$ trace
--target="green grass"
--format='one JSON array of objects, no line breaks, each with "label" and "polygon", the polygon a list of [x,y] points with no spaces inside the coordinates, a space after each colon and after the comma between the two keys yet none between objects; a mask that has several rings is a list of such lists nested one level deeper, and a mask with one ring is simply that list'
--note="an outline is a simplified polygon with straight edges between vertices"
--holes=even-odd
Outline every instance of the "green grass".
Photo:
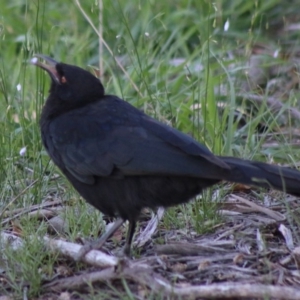
[{"label": "green grass", "polygon": [[[234,113],[236,106],[243,110],[249,110],[249,104],[239,97],[241,79],[246,70],[246,63],[254,43],[262,42],[285,49],[289,43],[288,37],[275,40],[270,34],[273,24],[282,20],[282,14],[287,16],[296,11],[277,0],[261,1],[215,1],[177,0],[170,3],[162,1],[104,1],[103,26],[103,37],[114,55],[105,49],[100,58],[98,53],[99,37],[74,1],[58,2],[41,0],[24,2],[0,0],[0,131],[0,211],[10,203],[8,209],[23,208],[42,202],[48,194],[54,194],[66,200],[71,199],[73,205],[63,213],[70,226],[65,238],[74,240],[79,236],[96,236],[101,229],[101,214],[95,213],[92,218],[86,213],[88,205],[80,201],[78,196],[63,177],[53,181],[50,177],[58,171],[50,161],[41,144],[38,123],[40,112],[49,88],[49,78],[40,70],[27,63],[34,53],[43,53],[59,60],[93,70],[102,59],[104,69],[99,71],[107,92],[117,95],[156,118],[192,135],[215,153],[267,161],[271,158],[275,161],[292,164],[300,160],[300,151],[288,145],[290,136],[278,136],[278,142],[285,147],[263,148],[266,136],[258,136],[255,127],[262,122],[268,125],[268,132],[277,131],[282,125],[281,118],[284,112],[272,113],[266,105],[251,106],[255,113],[248,117],[246,126],[238,128]],[[12,285],[10,292],[18,298],[24,293],[20,286],[30,278],[34,278],[28,293],[32,297],[39,295],[43,274],[51,273],[56,257],[43,252],[36,236],[42,236],[45,232],[44,224],[22,218],[22,231],[29,237],[28,244],[18,255],[8,253],[9,279],[19,285]],[[211,202],[212,190],[203,194],[203,200],[170,209],[160,225],[166,228],[185,228],[191,226],[199,233],[204,233],[220,220],[215,211],[215,203]],[[98,28],[99,11],[97,1],[81,4],[93,24]],[[296,91],[286,99],[286,107],[294,105],[300,91]],[[266,58],[264,62],[265,68],[274,63],[284,65],[285,61]],[[220,115],[217,106],[219,102],[227,105]],[[122,71],[114,59],[120,60],[127,74]],[[25,145],[27,150],[25,156],[21,157],[19,152]],[[229,31],[223,31],[226,20],[230,21]],[[294,121],[286,120],[286,126],[294,126]],[[35,180],[33,187],[23,192],[26,187]],[[300,39],[294,31],[291,38]],[[127,288],[128,299],[134,299]],[[225,89],[226,96],[217,94]],[[19,83],[22,90],[16,90]],[[6,224],[4,228],[10,228],[10,224]]]}]

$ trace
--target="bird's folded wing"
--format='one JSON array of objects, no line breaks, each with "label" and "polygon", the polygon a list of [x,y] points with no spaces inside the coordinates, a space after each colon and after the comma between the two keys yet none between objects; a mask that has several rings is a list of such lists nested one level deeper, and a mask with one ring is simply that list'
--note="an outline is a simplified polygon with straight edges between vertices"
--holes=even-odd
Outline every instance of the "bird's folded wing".
[{"label": "bird's folded wing", "polygon": [[116,172],[118,176],[151,175],[164,175],[183,176],[202,177],[216,179],[217,170],[226,170],[227,165],[216,157],[204,146],[196,142],[190,137],[170,127],[161,125],[151,118],[141,113],[141,120],[137,123],[128,121],[112,122],[110,118],[105,119],[82,116],[76,116],[76,123],[69,118],[64,120],[64,116],[53,122],[50,128],[50,136],[55,149],[53,149],[60,158],[68,171],[80,181],[92,184],[95,176],[113,176]]}]

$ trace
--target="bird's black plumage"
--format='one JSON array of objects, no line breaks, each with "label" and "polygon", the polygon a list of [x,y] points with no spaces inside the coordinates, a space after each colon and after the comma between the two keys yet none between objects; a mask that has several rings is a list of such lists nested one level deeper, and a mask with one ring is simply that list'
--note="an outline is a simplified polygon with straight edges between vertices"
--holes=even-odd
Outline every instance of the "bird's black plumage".
[{"label": "bird's black plumage", "polygon": [[[49,96],[43,108],[40,124],[43,143],[50,157],[85,200],[105,214],[129,221],[130,227],[125,250],[128,254],[136,222],[142,208],[147,207],[170,206],[186,202],[206,188],[224,180],[264,187],[272,187],[299,196],[300,192],[300,173],[296,170],[254,161],[243,160],[238,158],[215,156],[204,146],[187,135],[152,118],[116,96],[105,95],[103,86],[97,78],[88,72],[75,66],[55,62],[53,59],[40,55],[48,64],[41,63],[35,58],[33,63],[44,69],[50,74],[52,81]],[[122,225],[121,220],[113,230]],[[110,231],[103,241],[114,232]]]}]

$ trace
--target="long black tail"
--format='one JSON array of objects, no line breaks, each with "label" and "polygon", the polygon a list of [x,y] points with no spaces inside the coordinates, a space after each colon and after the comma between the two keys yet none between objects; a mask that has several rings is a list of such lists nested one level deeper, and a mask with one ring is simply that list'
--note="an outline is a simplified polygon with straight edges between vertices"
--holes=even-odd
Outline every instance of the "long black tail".
[{"label": "long black tail", "polygon": [[254,161],[245,160],[237,158],[231,157],[225,157],[219,156],[218,158],[222,160],[232,168],[232,171],[228,171],[224,180],[262,187],[268,188],[272,188],[283,191],[293,195],[300,196],[300,172],[295,169],[290,168],[286,167],[282,167]]}]

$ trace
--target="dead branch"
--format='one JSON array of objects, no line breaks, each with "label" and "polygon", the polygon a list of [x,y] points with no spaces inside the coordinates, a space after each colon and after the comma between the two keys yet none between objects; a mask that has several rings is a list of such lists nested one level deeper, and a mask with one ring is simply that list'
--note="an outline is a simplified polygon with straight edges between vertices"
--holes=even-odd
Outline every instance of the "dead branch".
[{"label": "dead branch", "polygon": [[[75,260],[82,246],[78,244],[67,242],[62,240],[58,240],[52,239],[46,236],[43,239],[45,247],[51,251],[56,251],[63,255]],[[94,266],[105,267],[116,266],[119,260],[119,259],[113,256],[108,255],[100,251],[92,250],[84,256],[82,260],[87,263]],[[1,247],[10,247],[14,250],[18,250],[25,244],[21,238],[9,233],[4,232],[0,232],[0,243]]]},{"label": "dead branch", "polygon": [[210,251],[219,252],[228,252],[224,248],[220,248],[207,245],[199,244],[197,245],[189,243],[181,242],[177,242],[179,243],[175,243],[163,245],[156,245],[155,248],[156,253],[161,254],[171,255],[175,254],[182,255],[199,255],[199,253],[208,252],[206,251],[212,252]]},{"label": "dead branch", "polygon": [[63,202],[60,200],[57,200],[53,201],[48,201],[44,203],[36,205],[31,206],[27,208],[17,209],[10,212],[5,213],[3,214],[11,215],[13,216],[7,218],[2,221],[1,220],[1,225],[4,225],[17,218],[24,214],[39,210],[49,207],[58,206],[62,204]]},{"label": "dead branch", "polygon": [[[57,251],[61,254],[75,260],[78,255],[80,250],[82,246],[78,244],[68,242],[61,240],[50,239],[49,237],[45,236],[43,239],[46,247],[52,251]],[[91,265],[102,267],[116,266],[118,262],[118,258],[106,254],[100,251],[92,250],[86,254],[82,259],[85,262]]]},{"label": "dead branch", "polygon": [[149,288],[153,291],[178,298],[195,299],[201,297],[201,298],[216,299],[231,299],[235,298],[242,299],[256,298],[263,299],[267,298],[278,299],[285,299],[296,300],[300,299],[300,291],[294,288],[269,285],[236,283],[225,283],[206,285],[190,286],[181,287],[177,286],[173,286],[166,280],[145,266],[139,267],[137,263],[133,264],[130,263],[124,270],[119,273],[112,267],[104,270],[75,276],[64,279],[60,279],[44,285],[44,288],[49,291],[56,291],[78,289],[89,284],[100,282],[105,282],[109,280],[122,279],[131,280],[141,285]]}]

